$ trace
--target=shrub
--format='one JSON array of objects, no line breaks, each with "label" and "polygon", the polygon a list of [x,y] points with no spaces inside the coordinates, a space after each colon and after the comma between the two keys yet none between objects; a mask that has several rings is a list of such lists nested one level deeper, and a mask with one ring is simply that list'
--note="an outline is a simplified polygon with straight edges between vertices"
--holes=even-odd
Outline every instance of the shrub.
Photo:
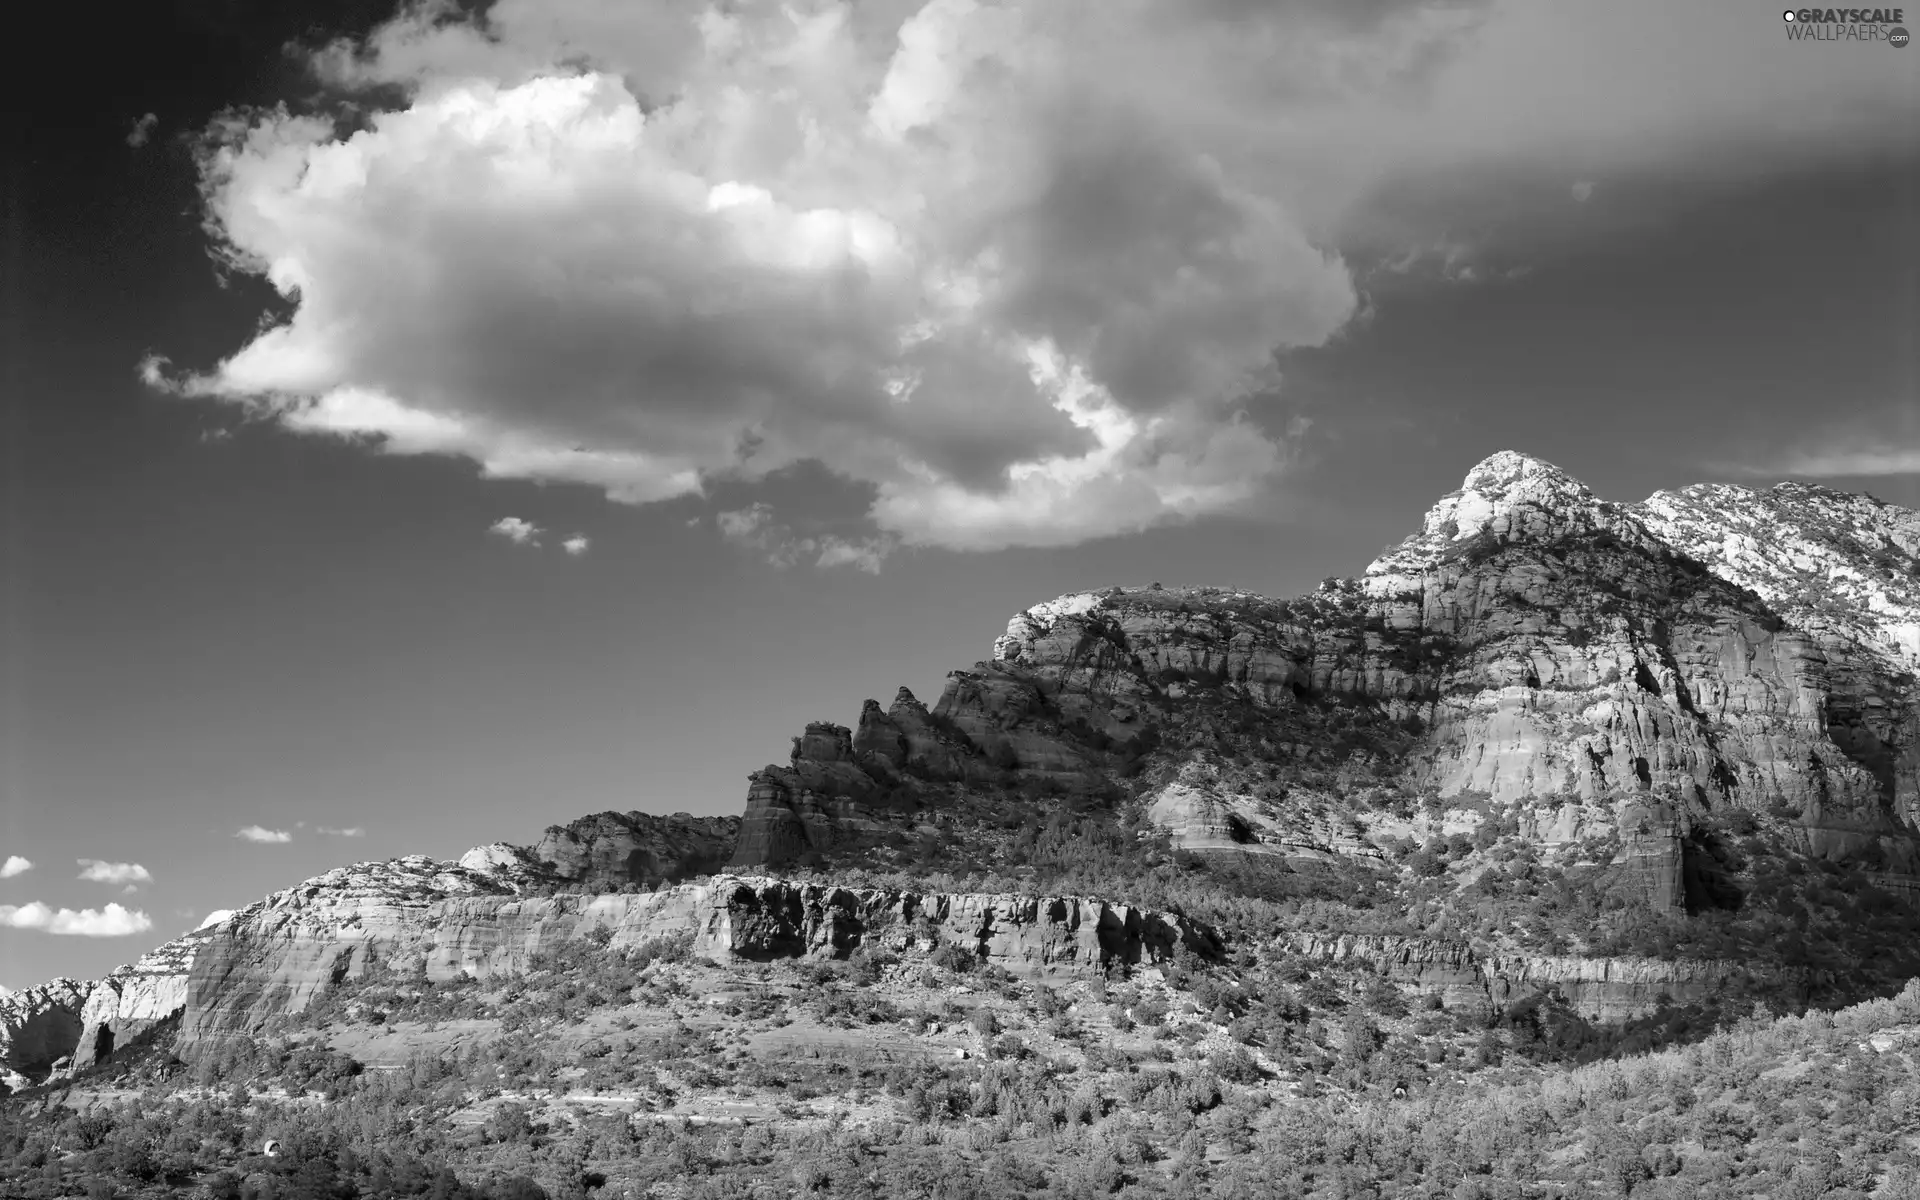
[{"label": "shrub", "polygon": [[957,943],[947,942],[941,944],[935,951],[931,960],[937,967],[962,974],[970,972],[978,965],[978,955]]},{"label": "shrub", "polygon": [[1216,1053],[1209,1060],[1208,1065],[1211,1071],[1226,1081],[1241,1084],[1254,1084],[1264,1078],[1265,1073],[1251,1055],[1245,1050],[1237,1046]]}]

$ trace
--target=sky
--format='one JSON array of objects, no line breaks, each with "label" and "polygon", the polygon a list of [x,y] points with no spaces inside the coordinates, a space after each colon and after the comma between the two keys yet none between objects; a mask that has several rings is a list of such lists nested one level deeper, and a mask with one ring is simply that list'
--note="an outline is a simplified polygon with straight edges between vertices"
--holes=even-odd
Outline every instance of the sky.
[{"label": "sky", "polygon": [[1023,607],[1068,591],[1155,580],[1293,593],[1362,569],[1483,457],[1507,448],[1549,459],[1616,500],[1693,482],[1809,479],[1920,507],[1915,233],[1920,230],[1920,53],[1876,37],[1791,40],[1779,9],[1736,3],[1590,5],[1557,0],[879,0],[875,3],[508,0],[480,7],[165,0],[112,18],[66,5],[62,38],[98,65],[59,93],[10,79],[0,218],[0,987],[100,974],[201,920],[342,863],[536,838],[544,826],[603,809],[738,813],[751,770],[785,758],[791,735],[907,686],[929,702]]}]

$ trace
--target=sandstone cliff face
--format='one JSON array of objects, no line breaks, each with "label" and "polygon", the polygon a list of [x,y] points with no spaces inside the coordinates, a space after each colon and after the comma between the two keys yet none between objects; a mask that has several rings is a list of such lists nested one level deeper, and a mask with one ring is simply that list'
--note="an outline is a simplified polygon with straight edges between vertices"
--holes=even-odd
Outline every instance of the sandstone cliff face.
[{"label": "sandstone cliff face", "polygon": [[1034,976],[1163,961],[1182,945],[1201,957],[1218,957],[1222,947],[1211,931],[1181,918],[1082,898],[913,893],[798,885],[770,879],[724,876],[649,893],[541,896],[515,895],[450,865],[414,858],[331,873],[244,910],[195,957],[186,991],[180,1053],[188,1056],[222,1040],[256,1033],[274,1015],[301,1011],[327,986],[379,968],[443,979],[463,974],[485,977],[518,971],[538,952],[606,928],[615,950],[678,934],[691,936],[694,952],[721,963],[846,954],[865,944],[909,952],[953,942],[1018,974]]},{"label": "sandstone cliff face", "polygon": [[[534,848],[498,843],[471,849],[455,864],[418,856],[336,869],[168,942],[98,981],[61,980],[0,998],[0,1081],[15,1088],[90,1067],[161,1021],[185,1013],[193,972],[231,972],[235,940],[267,959],[282,941],[293,947],[274,977],[296,1001],[333,976],[340,953],[351,955],[372,929],[397,937],[415,919],[426,919],[426,905],[466,897],[496,898],[509,909],[518,898],[543,896],[566,887],[598,892],[637,891],[719,871],[731,855],[740,823],[734,818],[608,812],[549,828]],[[483,903],[473,928],[448,933],[487,945],[487,930],[500,919]],[[292,918],[310,906],[327,916],[302,924]],[[199,962],[210,943],[222,946],[217,963]],[[321,945],[328,928],[334,950]],[[240,995],[221,1003],[253,1003]]]},{"label": "sandstone cliff face", "polygon": [[86,1005],[89,984],[61,978],[0,997],[0,1085],[15,1087],[44,1078],[55,1062],[71,1054],[81,1034],[81,1012]]},{"label": "sandstone cliff face", "polygon": [[[1425,995],[1439,996],[1447,1011],[1486,1014],[1553,991],[1583,1017],[1606,1024],[1624,1021],[1653,1012],[1662,997],[1682,1005],[1708,1001],[1754,979],[1757,972],[1744,965],[1720,961],[1502,954],[1482,955],[1466,944],[1441,939],[1375,935],[1296,934],[1281,939],[1288,950],[1325,961],[1364,964],[1396,983]],[[1758,973],[1777,988],[1794,984],[1765,971]]]},{"label": "sandstone cliff face", "polygon": [[[1815,852],[1845,855],[1873,842],[1909,873],[1920,782],[1920,700],[1903,656],[1920,589],[1913,581],[1916,515],[1858,498],[1723,489],[1629,506],[1604,501],[1548,464],[1507,452],[1486,460],[1428,513],[1421,531],[1371,564],[1364,576],[1288,602],[1222,589],[1119,588],[1063,596],[1015,616],[989,662],[953,675],[931,715],[907,697],[885,713],[870,703],[856,734],[822,723],[797,740],[793,766],[756,775],[735,866],[771,863],[869,841],[888,819],[881,798],[905,792],[898,779],[1047,780],[1059,791],[1093,792],[1111,784],[1113,767],[1166,731],[1182,732],[1175,760],[1211,736],[1273,760],[1357,765],[1410,786],[1504,802],[1639,795],[1704,811],[1726,806],[1793,815]],[[1747,550],[1773,521],[1811,525],[1809,513],[1866,530],[1856,536],[1828,535],[1794,561],[1858,585],[1820,602],[1855,615],[1822,624],[1812,599],[1772,605],[1775,550]],[[1221,815],[1188,808],[1161,812],[1200,844],[1248,852]],[[1721,542],[1739,549],[1708,557],[1709,530],[1733,529]]]},{"label": "sandstone cliff face", "polygon": [[179,1013],[185,1001],[189,974],[195,955],[217,928],[210,924],[173,940],[96,981],[60,979],[0,998],[0,1084],[17,1088],[89,1066],[158,1023]]}]

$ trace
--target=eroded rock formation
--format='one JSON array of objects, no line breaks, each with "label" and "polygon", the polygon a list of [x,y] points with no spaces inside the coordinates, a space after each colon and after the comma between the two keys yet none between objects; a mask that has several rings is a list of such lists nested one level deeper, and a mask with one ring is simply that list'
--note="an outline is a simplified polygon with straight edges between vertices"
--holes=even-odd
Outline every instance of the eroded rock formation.
[{"label": "eroded rock formation", "polygon": [[1218,957],[1223,947],[1211,930],[1183,918],[1084,898],[902,892],[804,885],[763,878],[723,876],[648,893],[536,896],[515,894],[465,870],[419,858],[331,873],[242,911],[192,962],[181,1032],[181,1053],[191,1054],[224,1038],[251,1035],[275,1014],[301,1011],[326,986],[377,970],[424,973],[430,979],[521,971],[535,954],[605,928],[612,950],[679,935],[691,936],[694,953],[722,963],[819,956],[842,957],[867,944],[908,951],[953,943],[1017,974],[1032,977],[1165,961],[1181,946],[1201,957]]},{"label": "eroded rock formation", "polygon": [[734,817],[694,817],[682,812],[663,817],[636,811],[626,813],[604,812],[577,820],[566,826],[551,826],[528,853],[537,867],[568,883],[608,892],[630,887],[652,887],[722,870],[733,854],[741,821]]},{"label": "eroded rock formation", "polygon": [[1443,939],[1382,935],[1295,934],[1281,939],[1288,950],[1325,961],[1365,966],[1400,985],[1424,995],[1438,996],[1448,1011],[1484,1015],[1548,993],[1556,993],[1584,1018],[1610,1024],[1645,1015],[1664,1001],[1682,1005],[1709,1001],[1734,988],[1746,988],[1761,977],[1776,991],[1792,991],[1798,983],[1770,970],[1726,961],[1559,955],[1483,954],[1465,943]]},{"label": "eroded rock formation", "polygon": [[[1729,807],[1790,816],[1813,853],[1846,856],[1870,850],[1900,874],[1914,872],[1913,833],[1920,793],[1920,713],[1910,651],[1920,617],[1920,516],[1866,499],[1807,489],[1691,489],[1633,506],[1603,501],[1548,463],[1506,452],[1487,459],[1427,514],[1422,530],[1372,563],[1364,575],[1285,602],[1234,590],[1131,587],[1067,595],[1016,615],[987,662],[953,674],[931,713],[904,693],[887,712],[869,702],[856,735],[830,723],[809,726],[790,765],[755,775],[736,868],[872,846],[894,815],[938,802],[942,780],[992,786],[1039,781],[1058,793],[1095,793],[1113,785],[1116,768],[1168,739],[1158,758],[1177,763],[1208,742],[1274,762],[1352,767],[1412,788],[1526,804],[1551,796],[1593,803],[1630,795],[1699,812]],[[1157,811],[1193,847],[1253,854],[1277,839],[1249,835],[1245,810],[1168,794]],[[1809,581],[1822,576],[1846,583],[1827,595]]]}]

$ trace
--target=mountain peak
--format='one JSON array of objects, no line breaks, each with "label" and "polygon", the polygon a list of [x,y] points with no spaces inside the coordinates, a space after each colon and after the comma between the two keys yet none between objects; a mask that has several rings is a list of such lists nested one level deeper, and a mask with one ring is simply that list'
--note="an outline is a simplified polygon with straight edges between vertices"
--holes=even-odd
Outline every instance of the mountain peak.
[{"label": "mountain peak", "polygon": [[1707,565],[1716,574],[1750,590],[1801,626],[1846,637],[1877,649],[1909,671],[1920,666],[1920,513],[1865,495],[1789,481],[1762,491],[1730,484],[1699,484],[1653,494],[1635,510],[1643,523],[1662,540]]},{"label": "mountain peak", "polygon": [[1502,543],[1526,540],[1544,541],[1573,532],[1607,529],[1636,539],[1644,534],[1618,506],[1600,499],[1585,485],[1548,461],[1507,449],[1483,459],[1468,472],[1460,489],[1441,498],[1425,515],[1422,530],[1368,565],[1366,576],[1382,581],[1420,573],[1447,556],[1449,546],[1486,535]]},{"label": "mountain peak", "polygon": [[1426,530],[1429,534],[1451,522],[1456,528],[1448,535],[1456,540],[1473,536],[1491,527],[1498,536],[1514,530],[1513,513],[1527,507],[1567,515],[1596,506],[1600,502],[1588,487],[1551,463],[1514,451],[1501,451],[1481,461],[1464,478],[1461,489],[1438,502],[1427,516]]},{"label": "mountain peak", "polygon": [[1503,494],[1511,489],[1548,484],[1557,487],[1569,487],[1585,492],[1585,487],[1557,466],[1542,459],[1513,450],[1503,450],[1490,455],[1474,466],[1463,480],[1461,491],[1472,490],[1487,494]]}]

